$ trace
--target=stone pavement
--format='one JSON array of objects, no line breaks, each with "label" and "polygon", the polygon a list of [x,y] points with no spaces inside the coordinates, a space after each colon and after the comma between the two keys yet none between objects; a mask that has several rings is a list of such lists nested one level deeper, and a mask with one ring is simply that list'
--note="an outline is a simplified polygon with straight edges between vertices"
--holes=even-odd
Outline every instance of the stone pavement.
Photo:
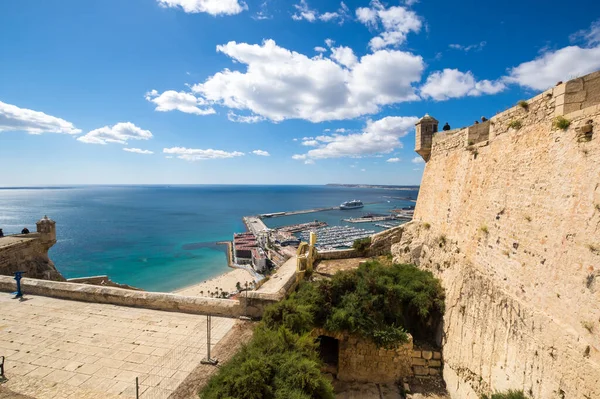
[{"label": "stone pavement", "polygon": [[[206,316],[202,316],[65,300],[36,296],[27,296],[25,301],[14,300],[10,294],[0,293],[0,356],[6,356],[5,364],[7,381],[1,384],[0,388],[41,399],[135,398],[135,378],[139,379],[140,399],[167,398],[190,373],[206,355]],[[211,349],[232,327],[236,320],[212,317]]]}]

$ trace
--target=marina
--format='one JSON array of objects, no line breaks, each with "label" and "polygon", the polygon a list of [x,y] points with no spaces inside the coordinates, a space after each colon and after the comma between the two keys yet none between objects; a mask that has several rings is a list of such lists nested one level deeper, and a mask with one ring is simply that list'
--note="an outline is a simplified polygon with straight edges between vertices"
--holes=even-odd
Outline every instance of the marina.
[{"label": "marina", "polygon": [[[376,233],[376,230],[369,230],[348,226],[332,226],[311,230],[317,234],[317,248],[322,249],[351,248],[355,240],[366,238]],[[308,241],[309,237],[310,231],[305,231],[299,234],[302,241]]]}]

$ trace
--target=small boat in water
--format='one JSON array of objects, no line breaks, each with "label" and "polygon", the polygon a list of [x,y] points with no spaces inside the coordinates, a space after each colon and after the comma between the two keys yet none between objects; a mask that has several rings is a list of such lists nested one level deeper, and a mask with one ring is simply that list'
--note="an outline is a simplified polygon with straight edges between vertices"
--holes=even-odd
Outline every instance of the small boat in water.
[{"label": "small boat in water", "polygon": [[347,201],[343,203],[340,205],[340,209],[343,210],[356,209],[364,207],[362,201],[358,200],[354,200],[350,201]]}]

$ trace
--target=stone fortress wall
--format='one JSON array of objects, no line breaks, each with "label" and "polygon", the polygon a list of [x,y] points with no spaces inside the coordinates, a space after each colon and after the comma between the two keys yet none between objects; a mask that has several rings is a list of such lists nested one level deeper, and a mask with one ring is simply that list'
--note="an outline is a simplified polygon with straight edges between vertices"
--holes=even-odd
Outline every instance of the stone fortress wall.
[{"label": "stone fortress wall", "polygon": [[[392,242],[394,261],[414,263],[440,277],[447,295],[443,331],[444,377],[453,398],[476,399],[483,393],[519,389],[532,398],[574,398],[587,399],[600,398],[600,71],[557,86],[480,124],[468,128],[434,134],[428,138],[418,124],[416,150],[427,161],[413,221],[403,226],[401,236]],[[559,115],[571,122],[565,130],[554,125]]]},{"label": "stone fortress wall", "polygon": [[61,281],[65,281],[64,277],[57,271],[53,263],[48,256],[48,251],[56,242],[55,222],[46,217],[37,222],[37,232],[35,233],[6,236],[0,238],[0,275],[7,275],[12,276],[17,271],[22,271],[26,272],[25,276],[31,278]]}]

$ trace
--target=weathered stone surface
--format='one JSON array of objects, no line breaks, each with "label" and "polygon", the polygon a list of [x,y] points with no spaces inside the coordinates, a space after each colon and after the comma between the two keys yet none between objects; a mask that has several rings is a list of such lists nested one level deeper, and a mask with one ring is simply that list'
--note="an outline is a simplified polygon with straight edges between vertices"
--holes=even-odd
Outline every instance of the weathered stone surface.
[{"label": "weathered stone surface", "polygon": [[434,354],[430,351],[422,351],[422,357],[427,360],[428,360],[432,359],[433,355]]},{"label": "weathered stone surface", "polygon": [[[208,314],[227,317],[238,317],[243,313],[239,302],[234,300],[199,297],[188,297],[175,294],[137,291],[116,288],[64,282],[60,282],[23,278],[21,282],[22,290],[25,295],[38,295],[87,302],[101,303],[150,309],[196,314]],[[16,289],[16,284],[13,278],[6,276],[0,276],[0,291],[13,293]]]},{"label": "weathered stone surface", "polygon": [[[528,111],[515,107],[491,118],[490,139],[485,145],[475,146],[476,153],[461,146],[444,145],[462,132],[440,141],[433,140],[431,157],[426,166],[413,222],[403,226],[401,241],[391,247],[395,261],[414,263],[440,277],[446,292],[446,312],[444,318],[444,376],[453,398],[479,399],[480,394],[511,389],[523,389],[537,399],[553,398],[561,391],[566,399],[600,398],[600,311],[600,173],[600,139],[593,134],[590,141],[579,142],[577,128],[591,120],[594,126],[600,125],[600,90],[590,89],[584,76],[583,88],[588,94],[581,110],[563,116],[572,122],[567,130],[559,130],[551,127],[555,114],[563,115],[554,98],[546,95],[530,100]],[[512,129],[507,125],[513,120],[522,121],[521,129]],[[553,90],[554,94],[566,91],[559,86]]]},{"label": "weathered stone surface", "polygon": [[[135,398],[135,378],[139,378],[141,398],[167,398],[201,361],[206,355],[206,317],[202,316],[70,301],[40,296],[27,296],[25,301],[14,300],[10,294],[0,293],[0,355],[6,356],[5,367],[7,380],[1,386],[13,392],[37,398],[54,399],[101,399]],[[233,318],[216,318],[212,319],[211,345],[214,347],[236,322]]]},{"label": "weathered stone surface", "polygon": [[337,378],[341,381],[352,381],[382,383],[390,383],[395,382],[404,377],[412,377],[412,351],[413,345],[411,336],[409,342],[394,349],[378,348],[375,343],[359,336],[336,332],[331,332],[321,329],[315,329],[312,334],[316,337],[321,336],[328,336],[338,340],[338,359]]}]

